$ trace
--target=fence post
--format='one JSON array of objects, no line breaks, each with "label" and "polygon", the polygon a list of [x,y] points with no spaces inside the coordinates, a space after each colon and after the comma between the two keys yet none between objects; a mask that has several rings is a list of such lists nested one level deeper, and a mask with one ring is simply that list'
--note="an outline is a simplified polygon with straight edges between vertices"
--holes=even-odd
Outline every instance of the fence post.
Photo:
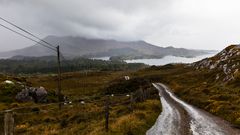
[{"label": "fence post", "polygon": [[105,109],[105,129],[107,133],[109,129],[109,105],[110,103],[109,102],[110,98],[108,94],[106,98]]},{"label": "fence post", "polygon": [[13,135],[14,133],[14,121],[13,112],[10,110],[8,111],[4,114],[4,135]]},{"label": "fence post", "polygon": [[134,101],[133,92],[131,92],[130,99],[130,110],[133,111],[133,105]]},{"label": "fence post", "polygon": [[141,99],[143,101],[145,101],[145,93],[141,85],[140,89]]}]

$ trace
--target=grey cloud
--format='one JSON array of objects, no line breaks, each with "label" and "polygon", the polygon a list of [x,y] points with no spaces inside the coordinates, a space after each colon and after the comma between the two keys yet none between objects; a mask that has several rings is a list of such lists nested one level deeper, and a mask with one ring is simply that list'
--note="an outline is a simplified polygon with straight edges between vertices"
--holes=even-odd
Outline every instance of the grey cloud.
[{"label": "grey cloud", "polygon": [[[92,38],[102,38],[122,40],[145,40],[151,43],[162,46],[167,46],[169,45],[179,47],[209,49],[221,49],[231,43],[237,43],[238,39],[237,38],[240,33],[240,28],[236,22],[239,22],[239,17],[238,13],[240,10],[236,5],[240,3],[236,0],[223,1],[215,0],[157,0],[123,0],[119,1],[113,0],[32,0],[0,0],[0,16],[1,16],[25,28],[42,37],[50,35],[56,35],[60,36],[67,35],[80,36]],[[28,46],[33,44],[0,28],[0,37],[5,39],[0,42],[0,48],[6,50]],[[9,43],[9,46],[4,45]],[[12,40],[14,37],[16,41]]]}]

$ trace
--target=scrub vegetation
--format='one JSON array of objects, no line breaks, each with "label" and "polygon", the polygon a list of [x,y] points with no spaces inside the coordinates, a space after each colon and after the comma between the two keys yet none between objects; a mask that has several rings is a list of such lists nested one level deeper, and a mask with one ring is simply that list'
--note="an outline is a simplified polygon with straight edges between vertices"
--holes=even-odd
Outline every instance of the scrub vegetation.
[{"label": "scrub vegetation", "polygon": [[[20,135],[31,134],[42,134],[46,135],[54,134],[87,135],[85,134],[96,135],[114,134],[118,135],[131,134],[135,135],[144,134],[154,123],[161,111],[160,101],[156,90],[152,87],[150,82],[142,81],[137,78],[132,78],[128,81],[124,79],[124,76],[132,72],[122,71],[115,72],[109,71],[100,71],[98,72],[80,72],[64,73],[62,76],[62,89],[63,95],[67,96],[72,103],[63,105],[61,110],[58,109],[57,98],[55,91],[56,91],[57,82],[57,76],[53,74],[29,75],[20,75],[16,76],[6,75],[1,75],[0,79],[3,83],[4,80],[11,80],[16,84],[6,84],[2,83],[1,85],[8,88],[1,87],[1,100],[7,97],[8,102],[2,101],[0,105],[1,110],[23,107],[23,109],[15,110],[14,112],[15,126],[15,133]],[[42,86],[48,90],[48,98],[51,105],[45,106],[47,104],[37,104],[32,102],[22,103],[16,102],[14,99],[15,90],[19,91],[22,89],[15,89],[19,81],[29,86],[37,87]],[[134,93],[143,88],[145,88],[149,91],[150,95],[143,100],[141,100],[135,95],[136,99],[131,107],[130,96],[124,96]],[[109,123],[109,131],[106,133],[105,126],[105,114],[106,94],[110,94],[113,93],[117,96],[110,96]],[[121,91],[115,89],[121,84]],[[3,121],[3,114],[0,115],[0,120]],[[3,130],[3,126],[2,124],[1,130]],[[10,90],[14,93],[9,93]]]},{"label": "scrub vegetation", "polygon": [[134,75],[139,77],[144,78],[152,82],[160,82],[165,84],[169,86],[174,93],[183,100],[191,104],[207,111],[228,121],[234,125],[238,127],[240,126],[240,99],[239,101],[240,93],[240,87],[239,83],[240,75],[239,73],[235,73],[234,79],[229,81],[217,80],[215,76],[223,71],[217,70],[211,70],[207,69],[197,70],[194,66],[181,64],[170,64],[160,67],[156,67],[154,66],[150,68],[139,71]]},{"label": "scrub vegetation", "polygon": [[[188,103],[205,110],[230,122],[236,127],[240,127],[240,102],[239,98],[240,94],[240,74],[238,71],[240,60],[240,52],[239,47],[234,45],[227,48],[215,56],[192,64],[170,64],[163,66],[154,66],[136,71],[88,71],[64,73],[62,79],[63,94],[69,98],[73,103],[65,105],[59,111],[58,104],[19,110],[15,112],[14,116],[16,120],[16,133],[21,134],[76,134],[83,135],[87,134],[94,135],[138,135],[145,134],[148,129],[153,125],[158,116],[161,111],[160,103],[157,90],[150,83],[157,82],[163,83],[170,87],[177,96]],[[42,86],[46,88],[49,93],[48,98],[51,103],[57,103],[56,88],[57,75],[53,74],[39,74],[37,75],[20,75],[16,76],[6,75],[0,75],[0,81],[9,80],[31,86],[37,87]],[[1,84],[1,99],[0,110],[12,108],[34,106],[43,104],[27,103],[19,103],[14,100],[14,94],[20,90],[19,86],[14,86]],[[105,119],[106,95],[110,95],[109,99],[110,103],[109,132],[105,131]],[[125,80],[123,76],[129,76],[131,80]],[[134,102],[131,102],[131,94],[134,95]],[[145,93],[143,97],[141,93]]]}]

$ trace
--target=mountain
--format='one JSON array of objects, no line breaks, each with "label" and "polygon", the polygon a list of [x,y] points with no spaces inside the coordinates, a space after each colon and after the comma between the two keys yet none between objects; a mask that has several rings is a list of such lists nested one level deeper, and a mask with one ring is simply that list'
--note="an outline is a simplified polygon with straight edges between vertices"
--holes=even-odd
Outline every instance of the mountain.
[{"label": "mountain", "polygon": [[192,64],[193,67],[198,70],[204,70],[208,69],[211,73],[212,72],[214,71],[215,79],[216,81],[220,80],[224,82],[228,82],[234,80],[239,71],[240,65],[240,45],[230,45],[219,53],[214,56],[210,58],[207,58]]},{"label": "mountain", "polygon": [[[169,55],[187,57],[193,57],[205,54],[209,51],[197,50],[190,50],[182,48],[166,47],[167,48],[155,46],[144,41],[128,41],[130,42],[112,40],[96,39],[90,39],[79,37],[73,37],[69,36],[63,37],[49,36],[43,39],[52,44],[56,45],[60,45],[61,53],[68,57],[79,57],[81,56],[88,57],[121,56],[129,56],[132,58],[143,58],[141,57],[150,58],[160,58]],[[37,56],[35,57],[54,55],[53,51],[37,44],[36,45],[28,47],[22,49],[5,52],[0,53],[0,57],[10,57],[18,55],[25,56]]]}]

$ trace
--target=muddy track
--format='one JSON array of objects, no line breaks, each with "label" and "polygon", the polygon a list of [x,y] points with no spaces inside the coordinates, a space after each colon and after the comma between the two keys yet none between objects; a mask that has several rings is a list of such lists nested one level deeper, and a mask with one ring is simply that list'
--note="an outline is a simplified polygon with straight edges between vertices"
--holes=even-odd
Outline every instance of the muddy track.
[{"label": "muddy track", "polygon": [[160,98],[162,105],[163,111],[158,118],[155,124],[151,129],[147,131],[146,135],[240,135],[240,130],[237,129],[232,127],[229,123],[213,115],[202,110],[192,106],[186,103],[178,98],[172,93],[170,91],[165,85],[158,83],[153,83],[154,87],[159,91]]}]

